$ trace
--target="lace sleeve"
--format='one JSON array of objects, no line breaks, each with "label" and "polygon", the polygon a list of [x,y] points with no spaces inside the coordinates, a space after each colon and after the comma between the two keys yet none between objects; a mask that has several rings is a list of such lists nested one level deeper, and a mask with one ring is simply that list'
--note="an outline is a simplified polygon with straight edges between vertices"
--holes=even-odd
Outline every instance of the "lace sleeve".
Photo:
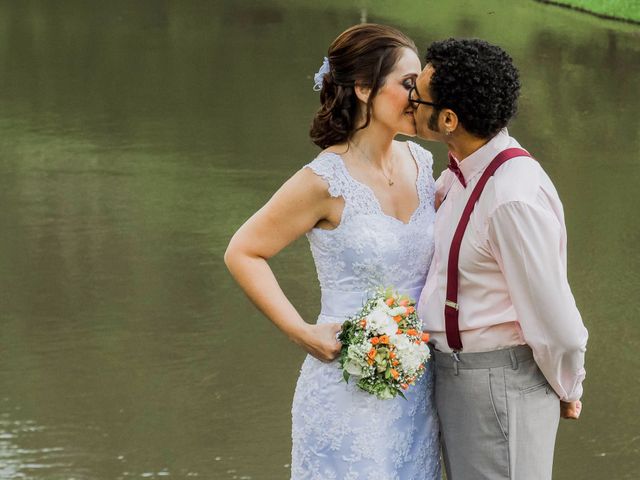
[{"label": "lace sleeve", "polygon": [[307,164],[304,168],[308,168],[323,179],[327,183],[329,194],[333,197],[345,196],[346,188],[346,178],[344,177],[342,169],[340,165],[340,159],[333,154],[329,153],[325,153],[317,157],[311,162]]}]

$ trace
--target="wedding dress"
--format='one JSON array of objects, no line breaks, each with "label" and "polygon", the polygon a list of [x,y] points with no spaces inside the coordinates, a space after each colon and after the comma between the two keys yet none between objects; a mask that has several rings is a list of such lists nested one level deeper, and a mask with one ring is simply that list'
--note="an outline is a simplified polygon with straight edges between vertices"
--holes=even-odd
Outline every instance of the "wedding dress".
[{"label": "wedding dress", "polygon": [[[399,396],[393,399],[381,400],[358,389],[353,380],[345,384],[338,362],[324,363],[308,355],[303,364],[297,384],[292,407],[292,455],[291,476],[292,480],[436,480],[441,478],[438,425],[433,396],[433,367],[428,363],[425,375],[405,392],[407,401]],[[424,284],[433,253],[434,188],[431,154],[415,143],[407,142],[418,169],[416,185],[420,203],[407,224],[384,213],[372,189],[352,178],[340,156],[333,153],[323,153],[306,166],[327,182],[330,196],[344,198],[345,206],[339,226],[332,230],[314,228],[307,234],[317,271],[322,293],[322,308],[317,323],[339,322],[356,313],[371,293],[377,288],[391,286],[417,300]]]}]

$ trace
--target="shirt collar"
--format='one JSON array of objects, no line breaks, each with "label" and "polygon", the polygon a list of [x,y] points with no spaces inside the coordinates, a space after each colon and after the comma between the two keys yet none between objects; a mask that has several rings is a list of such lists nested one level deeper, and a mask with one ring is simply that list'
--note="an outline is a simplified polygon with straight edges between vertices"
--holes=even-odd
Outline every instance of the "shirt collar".
[{"label": "shirt collar", "polygon": [[506,128],[504,128],[487,143],[461,161],[457,160],[461,172],[468,186],[470,180],[485,169],[494,158],[509,145],[511,138]]}]

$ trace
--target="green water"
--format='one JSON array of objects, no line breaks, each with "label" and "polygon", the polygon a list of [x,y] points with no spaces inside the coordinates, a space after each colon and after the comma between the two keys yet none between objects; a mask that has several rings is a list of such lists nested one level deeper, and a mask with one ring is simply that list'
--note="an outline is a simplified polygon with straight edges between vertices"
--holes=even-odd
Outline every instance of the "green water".
[{"label": "green water", "polygon": [[[574,293],[590,334],[583,416],[579,422],[560,425],[554,479],[633,479],[640,470],[639,370],[638,293],[640,282],[640,189],[640,134],[637,72],[640,65],[640,30],[527,1],[292,1],[13,1],[0,1],[0,479],[105,480],[133,478],[288,479],[290,443],[290,406],[297,373],[304,355],[253,309],[230,279],[221,258],[231,233],[292,173],[318,152],[307,138],[308,125],[318,102],[311,79],[334,36],[362,18],[396,25],[413,37],[422,51],[430,41],[452,35],[482,37],[507,47],[520,67],[524,84],[521,110],[510,131],[539,158],[555,182],[565,204],[569,234],[569,270]],[[283,287],[305,318],[312,322],[319,309],[318,285],[308,246],[303,238],[271,261]],[[437,157],[437,171],[444,166],[445,152],[440,145],[427,145]]]}]

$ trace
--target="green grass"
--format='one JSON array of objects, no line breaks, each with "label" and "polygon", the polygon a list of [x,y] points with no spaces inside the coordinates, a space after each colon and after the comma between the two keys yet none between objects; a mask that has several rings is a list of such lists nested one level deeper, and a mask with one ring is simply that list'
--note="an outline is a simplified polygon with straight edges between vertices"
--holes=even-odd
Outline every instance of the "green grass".
[{"label": "green grass", "polygon": [[640,0],[553,0],[549,1],[541,0],[545,3],[552,3],[567,6],[586,11],[602,16],[627,20],[640,23]]}]

